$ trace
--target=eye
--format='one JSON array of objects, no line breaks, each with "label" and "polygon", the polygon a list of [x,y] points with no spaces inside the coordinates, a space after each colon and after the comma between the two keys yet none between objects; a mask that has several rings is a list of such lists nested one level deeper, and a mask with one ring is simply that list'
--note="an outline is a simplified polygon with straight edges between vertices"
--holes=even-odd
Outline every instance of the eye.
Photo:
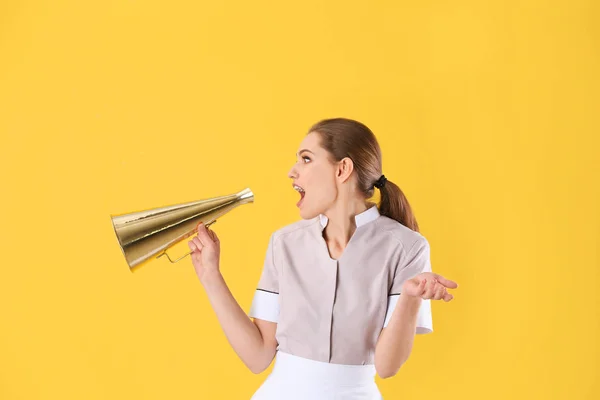
[{"label": "eye", "polygon": [[312,160],[307,156],[303,156],[302,159],[305,160],[309,160],[306,162],[310,162]]}]

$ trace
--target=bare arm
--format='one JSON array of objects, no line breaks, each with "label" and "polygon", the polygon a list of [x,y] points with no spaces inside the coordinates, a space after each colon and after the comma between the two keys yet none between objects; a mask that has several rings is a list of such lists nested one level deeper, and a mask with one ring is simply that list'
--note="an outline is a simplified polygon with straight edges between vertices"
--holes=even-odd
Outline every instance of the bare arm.
[{"label": "bare arm", "polygon": [[207,229],[204,225],[200,224],[197,229],[198,235],[188,242],[189,247],[193,251],[191,255],[196,273],[205,290],[211,305],[224,332],[230,344],[239,357],[253,373],[260,373],[269,366],[276,352],[275,332],[277,324],[272,322],[255,319],[253,322],[236,301],[228,287],[219,269],[220,243],[216,233]]},{"label": "bare arm", "polygon": [[416,328],[417,317],[422,298],[408,296],[404,295],[400,295],[397,305],[393,312],[387,327],[383,328],[378,340],[375,353],[375,365],[378,375],[383,378],[388,378],[395,375],[408,358],[412,350]]},{"label": "bare arm", "polygon": [[275,332],[277,324],[272,322],[256,319],[252,320],[239,305],[228,288],[220,272],[205,273],[201,282],[204,287],[211,305],[224,332],[230,344],[239,357],[253,373],[259,373],[265,370],[270,364],[276,352]]},{"label": "bare arm", "polygon": [[376,344],[375,357],[375,367],[379,377],[386,378],[393,377],[407,360],[412,350],[416,330],[417,318],[422,299],[443,300],[447,303],[453,299],[453,295],[447,292],[446,288],[457,288],[458,284],[439,275],[431,272],[424,272],[411,279],[406,280],[402,286],[402,292],[388,324],[382,331]]}]

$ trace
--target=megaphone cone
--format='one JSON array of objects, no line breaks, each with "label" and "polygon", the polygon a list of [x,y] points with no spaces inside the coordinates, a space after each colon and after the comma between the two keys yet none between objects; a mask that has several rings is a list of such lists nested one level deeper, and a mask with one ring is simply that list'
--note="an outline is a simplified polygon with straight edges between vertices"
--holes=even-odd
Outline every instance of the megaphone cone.
[{"label": "megaphone cone", "polygon": [[195,233],[197,227],[200,222],[207,226],[215,222],[219,218],[239,205],[254,202],[254,195],[250,189],[246,188],[238,193],[147,210],[117,215],[111,215],[112,224],[122,252],[131,271],[155,255],[161,253],[157,258],[166,255],[170,262],[174,263],[187,256],[190,252],[173,261],[166,253],[167,249]]}]

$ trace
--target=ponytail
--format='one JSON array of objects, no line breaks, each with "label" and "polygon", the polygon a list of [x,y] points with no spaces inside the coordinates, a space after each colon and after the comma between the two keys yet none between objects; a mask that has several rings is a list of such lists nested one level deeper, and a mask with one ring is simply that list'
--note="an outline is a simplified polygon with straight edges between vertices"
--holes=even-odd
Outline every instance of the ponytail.
[{"label": "ponytail", "polygon": [[418,224],[407,199],[401,189],[394,183],[386,179],[380,190],[381,200],[378,208],[381,214],[397,221],[414,231],[419,232]]}]

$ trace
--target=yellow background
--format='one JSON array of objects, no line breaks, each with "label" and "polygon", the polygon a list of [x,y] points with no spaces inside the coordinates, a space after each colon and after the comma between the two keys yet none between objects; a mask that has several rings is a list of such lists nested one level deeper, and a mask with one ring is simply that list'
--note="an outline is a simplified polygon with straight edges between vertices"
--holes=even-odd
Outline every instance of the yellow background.
[{"label": "yellow background", "polygon": [[[250,186],[256,203],[239,207],[213,227],[222,240],[222,271],[239,304],[248,311],[261,270],[270,232],[299,219],[287,173],[306,128],[323,117],[342,116],[358,119],[373,129],[383,149],[384,174],[404,190],[430,243],[434,270],[459,282],[453,303],[434,302],[434,334],[417,337],[411,358],[394,379],[377,380],[385,399],[600,399],[598,278],[600,234],[599,196],[600,8],[598,1],[316,1],[293,2],[97,1],[3,1],[0,5],[0,114],[1,154],[0,399],[248,399],[266,377],[247,370],[228,344],[188,259],[172,266],[164,257],[131,274],[125,263],[111,225],[110,215],[232,193]],[[183,241],[170,251],[176,257],[189,250]]]}]

